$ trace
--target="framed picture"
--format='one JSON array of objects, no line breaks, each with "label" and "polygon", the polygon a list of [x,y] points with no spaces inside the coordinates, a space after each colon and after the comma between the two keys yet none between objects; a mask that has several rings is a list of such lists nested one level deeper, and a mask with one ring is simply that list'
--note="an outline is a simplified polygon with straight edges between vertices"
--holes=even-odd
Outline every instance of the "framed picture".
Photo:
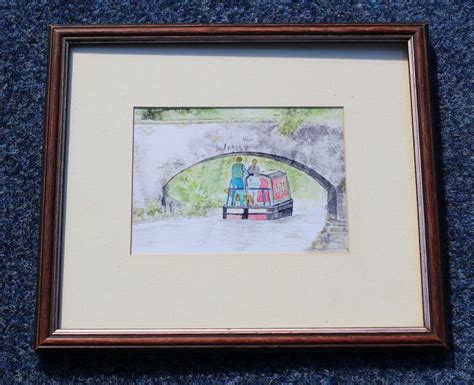
[{"label": "framed picture", "polygon": [[44,172],[35,349],[57,348],[280,347],[352,348],[357,347],[446,347],[433,142],[430,102],[426,25],[415,24],[345,25],[193,25],[51,26],[44,145]]}]

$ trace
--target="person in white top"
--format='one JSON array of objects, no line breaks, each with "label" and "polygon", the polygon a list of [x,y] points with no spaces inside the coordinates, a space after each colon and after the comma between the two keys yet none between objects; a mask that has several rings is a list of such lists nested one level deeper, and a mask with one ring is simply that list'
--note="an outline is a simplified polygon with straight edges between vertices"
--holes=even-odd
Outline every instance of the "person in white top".
[{"label": "person in white top", "polygon": [[251,205],[254,205],[255,201],[256,191],[258,194],[258,190],[254,190],[254,189],[258,189],[260,186],[260,169],[258,165],[257,164],[257,159],[253,159],[251,164],[248,166],[247,170],[248,174],[247,183],[249,190],[250,194],[249,195],[251,198]]}]

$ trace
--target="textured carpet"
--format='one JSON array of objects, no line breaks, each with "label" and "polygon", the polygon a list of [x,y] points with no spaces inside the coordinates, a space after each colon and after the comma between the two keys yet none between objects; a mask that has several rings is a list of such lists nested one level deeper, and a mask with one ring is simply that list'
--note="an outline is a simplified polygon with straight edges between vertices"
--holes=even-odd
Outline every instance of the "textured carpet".
[{"label": "textured carpet", "polygon": [[[472,133],[470,129],[472,110],[472,51],[468,51],[473,9],[473,1],[284,1],[163,1],[159,2],[95,1],[2,1],[0,5],[1,55],[0,109],[1,199],[0,207],[1,297],[0,307],[1,329],[0,383],[18,383],[246,383],[371,383],[456,384],[473,383],[472,322],[473,279],[472,232]],[[406,353],[326,353],[302,352],[256,353],[190,352],[140,353],[135,352],[57,353],[39,356],[32,351],[34,321],[43,120],[47,49],[47,24],[110,23],[227,23],[380,22],[430,22],[430,40],[434,93],[434,112],[437,123],[444,252],[446,268],[451,349],[449,353],[410,352]]]}]

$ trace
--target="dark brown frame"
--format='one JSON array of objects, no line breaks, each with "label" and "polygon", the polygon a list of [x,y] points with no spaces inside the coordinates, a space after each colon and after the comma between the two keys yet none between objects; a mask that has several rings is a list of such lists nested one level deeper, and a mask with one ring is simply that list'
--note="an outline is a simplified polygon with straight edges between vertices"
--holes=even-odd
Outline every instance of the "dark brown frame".
[{"label": "dark brown frame", "polygon": [[[447,348],[447,336],[444,313],[434,152],[430,100],[427,39],[427,26],[423,24],[368,24],[268,25],[164,25],[49,26],[49,58],[44,143],[42,203],[41,216],[35,349],[66,348],[107,348],[118,347],[141,348],[189,347],[316,347],[320,348],[363,347],[418,347]],[[260,43],[271,42],[400,42],[408,44],[415,151],[415,161],[418,185],[418,204],[420,228],[423,293],[425,312],[425,327],[416,329],[383,329],[245,330],[158,330],[154,331],[138,330],[92,330],[74,331],[60,330],[58,326],[58,299],[60,275],[62,227],[62,202],[66,140],[66,99],[68,58],[70,47],[79,44],[88,44],[219,43],[230,44],[244,42]]]}]

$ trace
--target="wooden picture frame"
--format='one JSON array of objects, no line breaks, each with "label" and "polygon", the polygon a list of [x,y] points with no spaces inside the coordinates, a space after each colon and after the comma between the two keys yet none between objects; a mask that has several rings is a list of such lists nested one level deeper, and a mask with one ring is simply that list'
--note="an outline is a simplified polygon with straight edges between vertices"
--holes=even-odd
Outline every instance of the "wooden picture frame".
[{"label": "wooden picture frame", "polygon": [[[429,78],[427,35],[427,26],[423,24],[353,24],[269,25],[107,25],[85,26],[49,26],[49,55],[44,144],[42,201],[39,255],[36,333],[34,345],[36,350],[63,348],[254,348],[383,348],[387,347],[428,348],[447,348],[447,336],[444,312],[435,159]],[[185,330],[63,330],[59,328],[59,305],[61,277],[65,178],[66,173],[68,69],[69,54],[72,47],[91,45],[182,44],[197,45],[205,43],[217,44],[262,43],[316,43],[403,43],[408,53],[412,119],[414,131],[415,164],[417,180],[418,210],[420,225],[420,246],[424,310],[424,327],[411,329],[384,328],[375,331],[367,328],[337,328],[305,330],[293,329],[278,330],[252,329],[227,330],[217,329]]]}]

